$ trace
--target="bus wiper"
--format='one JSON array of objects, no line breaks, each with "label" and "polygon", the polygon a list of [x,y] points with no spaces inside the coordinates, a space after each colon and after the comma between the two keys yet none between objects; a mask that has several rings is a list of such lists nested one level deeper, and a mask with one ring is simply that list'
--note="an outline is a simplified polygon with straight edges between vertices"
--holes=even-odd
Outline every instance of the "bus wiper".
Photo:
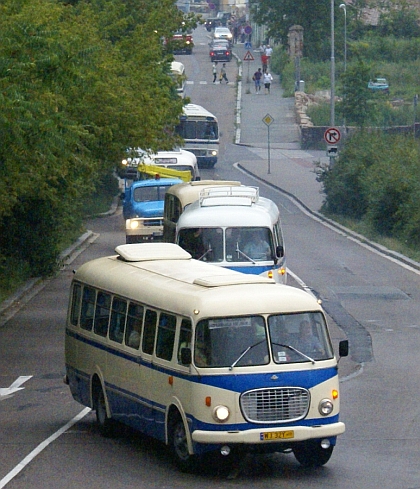
[{"label": "bus wiper", "polygon": [[209,242],[209,246],[206,252],[198,258],[198,260],[202,260],[207,254],[212,252],[213,251],[210,243]]},{"label": "bus wiper", "polygon": [[315,360],[299,350],[289,345],[276,343],[272,342],[272,345],[274,345],[282,347],[287,348],[293,351],[299,355],[303,357],[312,362],[312,364],[315,364],[316,362]]},{"label": "bus wiper", "polygon": [[236,252],[240,255],[246,258],[246,259],[254,264],[256,263],[253,259],[240,250],[239,247],[238,243],[237,242],[236,248]]},{"label": "bus wiper", "polygon": [[229,368],[229,370],[232,370],[239,362],[250,350],[259,345],[265,342],[266,340],[264,339],[246,348],[240,355],[232,364]]}]

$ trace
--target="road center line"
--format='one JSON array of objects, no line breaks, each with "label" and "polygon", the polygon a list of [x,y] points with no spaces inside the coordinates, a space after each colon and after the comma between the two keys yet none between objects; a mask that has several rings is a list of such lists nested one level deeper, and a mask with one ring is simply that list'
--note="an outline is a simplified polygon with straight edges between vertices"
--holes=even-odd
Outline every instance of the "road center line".
[{"label": "road center line", "polygon": [[41,443],[31,452],[14,468],[2,479],[0,481],[0,489],[4,488],[13,478],[17,475],[38,455],[54,441],[69,429],[75,424],[86,416],[92,409],[88,407],[84,409],[77,415],[65,425],[48,438]]}]

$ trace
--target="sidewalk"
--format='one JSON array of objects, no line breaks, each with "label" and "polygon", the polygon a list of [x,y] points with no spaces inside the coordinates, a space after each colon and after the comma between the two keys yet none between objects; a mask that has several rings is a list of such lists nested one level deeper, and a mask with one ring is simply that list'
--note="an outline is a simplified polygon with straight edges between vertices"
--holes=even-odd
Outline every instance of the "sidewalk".
[{"label": "sidewalk", "polygon": [[[260,93],[256,95],[252,75],[261,66],[258,52],[253,54],[255,60],[250,62],[244,61],[242,67],[242,80],[238,87],[237,107],[238,111],[237,123],[236,144],[243,145],[256,156],[251,160],[242,160],[236,163],[248,173],[288,194],[296,200],[311,213],[320,216],[319,211],[323,202],[322,186],[316,179],[314,162],[328,163],[329,161],[325,151],[305,151],[300,149],[300,137],[299,128],[295,121],[294,98],[284,98],[278,75],[273,75],[274,80],[271,85],[270,94],[265,95],[263,86]],[[349,356],[340,360],[340,380],[348,379],[361,372],[361,366]],[[331,316],[329,322],[332,339],[336,349],[340,340],[345,339],[346,334]],[[271,116],[272,122],[268,127],[263,121],[267,115]],[[238,55],[243,51],[242,45],[238,45],[236,51]]]},{"label": "sidewalk", "polygon": [[[237,105],[238,111],[236,140],[237,144],[245,145],[256,156],[251,160],[237,162],[244,170],[292,195],[305,207],[313,212],[319,211],[323,202],[322,187],[316,179],[314,162],[329,163],[325,151],[300,150],[300,137],[299,128],[295,121],[294,98],[284,98],[278,75],[272,74],[274,79],[271,85],[270,94],[265,95],[263,85],[260,93],[256,95],[252,74],[261,66],[259,52],[252,52],[255,61],[243,61],[241,68],[241,81],[238,87],[238,96]],[[246,52],[242,44],[238,44],[235,51],[238,57],[242,60]],[[267,115],[271,117],[272,121],[268,127],[263,120]]]}]

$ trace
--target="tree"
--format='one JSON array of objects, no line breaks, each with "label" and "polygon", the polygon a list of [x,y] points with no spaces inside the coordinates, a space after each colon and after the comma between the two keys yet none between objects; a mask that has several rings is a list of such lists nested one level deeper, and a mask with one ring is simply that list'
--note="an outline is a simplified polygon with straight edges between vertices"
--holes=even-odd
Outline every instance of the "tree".
[{"label": "tree", "polygon": [[[0,7],[0,130],[2,140],[0,151],[0,235],[14,238],[0,241],[0,256],[19,255],[24,246],[27,260],[34,265],[36,273],[49,273],[66,227],[80,225],[80,204],[92,191],[102,175],[111,173],[127,147],[141,147],[154,150],[171,148],[179,141],[171,130],[181,113],[184,101],[177,96],[174,83],[169,75],[172,55],[162,42],[183,26],[184,16],[176,7],[173,0],[80,1],[64,2],[52,0],[4,0]],[[18,240],[23,226],[29,230],[25,244]],[[45,254],[45,242],[50,243],[49,252]],[[194,23],[194,18],[188,17],[187,22]],[[50,212],[37,212],[47,208]]]},{"label": "tree", "polygon": [[346,72],[341,75],[344,93],[342,101],[337,106],[337,111],[341,113],[347,125],[356,125],[360,128],[364,127],[367,121],[371,119],[375,109],[375,105],[372,94],[367,87],[370,75],[370,68],[360,59],[348,65]]},{"label": "tree", "polygon": [[289,28],[294,25],[301,25],[304,29],[304,56],[314,59],[326,59],[329,57],[331,26],[330,21],[331,15],[331,4],[330,0],[262,0],[252,5],[252,11],[254,19],[259,23],[267,26],[269,36],[287,46]]}]

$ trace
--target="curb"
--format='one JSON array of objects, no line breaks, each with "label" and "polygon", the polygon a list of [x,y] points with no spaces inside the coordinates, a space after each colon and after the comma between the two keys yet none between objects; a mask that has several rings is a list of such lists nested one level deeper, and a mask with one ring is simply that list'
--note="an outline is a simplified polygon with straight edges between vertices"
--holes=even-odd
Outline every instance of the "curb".
[{"label": "curb", "polygon": [[413,260],[398,252],[389,249],[382,245],[370,240],[362,235],[357,233],[316,211],[312,210],[298,198],[293,194],[270,182],[258,175],[248,170],[239,162],[235,165],[242,171],[252,176],[266,185],[279,191],[303,208],[309,214],[310,214],[319,220],[340,231],[356,240],[362,244],[364,244],[396,261],[417,272],[420,272],[420,263]]}]

